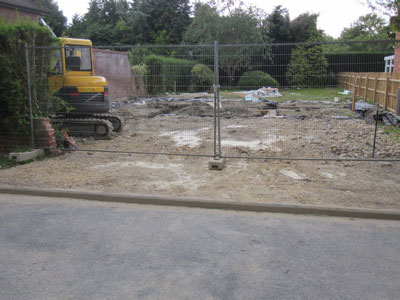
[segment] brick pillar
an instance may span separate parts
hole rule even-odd
[[[394,62],[393,73],[398,74],[400,74],[400,42],[399,43],[395,45],[395,49],[394,53],[395,57],[394,58]],[[397,32],[396,35],[396,40],[398,40],[400,41],[400,32]]]
[[[48,118],[37,118],[39,119],[34,119],[34,127],[35,143],[35,147],[40,148],[54,148],[57,146],[55,136],[55,131],[52,127]]]

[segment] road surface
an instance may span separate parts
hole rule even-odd
[[[400,292],[400,222],[319,217],[177,208],[86,201],[0,194],[0,299],[283,299],[398,299]]]

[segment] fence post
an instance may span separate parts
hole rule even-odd
[[[221,146],[220,125],[220,113],[219,90],[220,86],[219,85],[219,46],[218,41],[215,41],[214,44],[214,158],[216,159],[221,157]],[[218,152],[217,149],[217,142],[218,144]]]
[[[397,91],[396,104],[396,116],[400,116],[400,89],[399,87]]]
[[[386,80],[385,94],[384,105],[384,109],[386,110],[388,105],[389,91],[389,77],[387,77]]]
[[[373,99],[373,103],[376,104],[376,99],[377,89],[378,76],[376,75],[377,77],[375,77],[374,84],[374,90]]]
[[[356,111],[355,110],[355,108],[357,93],[357,85],[358,77],[355,76],[355,79],[353,87],[353,92],[352,107],[352,112]]]
[[[377,109],[375,119],[375,125],[374,136],[373,145],[372,154],[372,158],[375,158],[376,145],[377,131],[378,126],[379,110],[379,103],[376,107]]]
[[[367,98],[368,94],[368,90],[369,78],[367,74],[366,80],[366,84],[364,97],[367,102],[368,100]]]
[[[30,72],[29,53],[29,47],[27,43],[25,45],[25,55],[26,63],[27,83],[28,94],[29,112],[30,121],[31,135],[31,146],[33,150],[35,147],[33,118],[32,106],[31,87]]]

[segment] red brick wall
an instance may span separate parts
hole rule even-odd
[[[109,96],[110,100],[115,101],[130,99],[133,95],[133,91],[131,74],[130,65],[128,58],[127,52],[112,51],[108,50],[97,49],[93,49],[94,61],[94,67],[95,75],[104,77],[107,79],[109,86]]]
[[[400,45],[397,45],[394,52],[395,57],[394,58],[394,62],[393,73],[399,74],[400,72]],[[400,40],[400,32],[397,32],[396,35],[396,40]]]
[[[2,18],[5,22],[10,23],[15,23],[19,20],[23,20],[28,19],[32,21],[36,21],[39,16],[39,15],[32,13],[21,11],[15,9],[0,7],[0,18]]]

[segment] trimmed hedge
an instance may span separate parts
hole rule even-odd
[[[162,92],[183,92],[189,90],[191,83],[191,70],[197,62],[186,60],[154,55],[151,55],[144,58],[144,62],[146,66],[148,74],[148,92],[151,94],[156,94]]]
[[[250,72],[245,72],[240,79],[238,84],[240,88],[251,89],[258,89],[264,87],[278,87],[279,85],[278,81],[277,81],[272,77],[268,74],[261,71],[248,71]]]
[[[25,21],[15,24],[7,24],[0,20],[0,63],[1,67],[0,78],[0,132],[13,132],[24,135],[29,135],[29,113],[26,66],[25,55],[25,43],[32,47],[39,46],[50,46],[57,42],[51,35],[48,29],[31,22]],[[50,113],[50,109],[55,109],[58,107],[55,99],[49,92],[47,77],[48,72],[50,71],[52,59],[52,49],[37,49],[31,48],[29,52],[30,65],[33,112],[33,116],[46,116]]]

